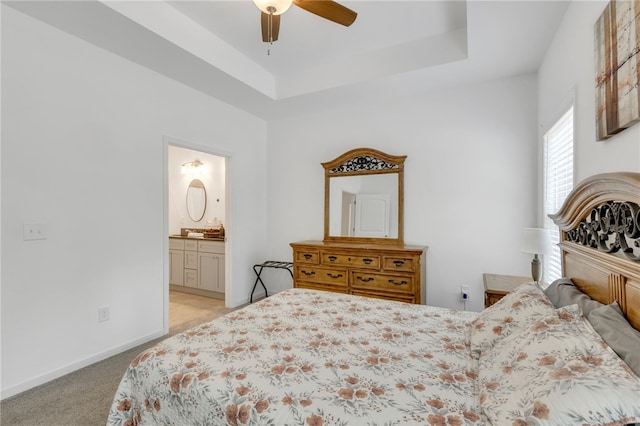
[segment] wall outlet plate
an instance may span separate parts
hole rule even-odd
[[[109,320],[110,318],[110,309],[107,305],[107,307],[104,307],[98,308],[98,322],[104,322]]]
[[[23,223],[23,241],[38,240],[42,240],[47,239],[47,223]]]
[[[469,300],[470,292],[470,287],[468,286],[464,286],[464,285],[460,287],[461,295],[461,297],[463,301],[467,301]]]

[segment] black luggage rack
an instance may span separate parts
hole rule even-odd
[[[293,279],[293,274],[292,270],[293,264],[292,262],[277,261],[269,260],[260,264],[256,264],[252,267],[257,277],[252,290],[250,298],[250,303],[252,303],[253,295],[257,285],[259,281],[263,287],[265,291],[265,297],[268,297],[267,289],[264,283],[261,278],[261,274],[264,268],[269,268],[284,269],[288,271]]]

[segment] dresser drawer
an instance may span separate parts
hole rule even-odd
[[[411,304],[417,303],[414,297],[410,295],[406,295],[389,293],[378,293],[371,291],[362,291],[354,290],[351,294],[360,296],[369,297],[388,300],[392,300],[400,302],[409,303],[413,303]]]
[[[198,253],[194,251],[185,251],[184,254],[184,268],[188,269],[192,269],[197,271],[198,267]]]
[[[417,266],[415,261],[413,257],[389,256],[383,256],[383,270],[389,272],[397,271],[410,272],[414,272]]]
[[[486,308],[494,304],[504,297],[504,296],[509,293],[505,292],[503,292],[487,290],[485,292],[485,308]]]
[[[347,293],[347,287],[343,285],[337,285],[335,286],[330,284],[307,282],[296,282],[294,287],[299,288],[303,288],[315,290],[328,291],[336,293],[340,293],[345,294]]]
[[[342,286],[346,287],[348,280],[348,274],[346,270],[340,269],[334,269],[314,267],[299,265],[301,266],[296,265],[294,271],[294,276],[296,281],[301,281],[323,283]]]
[[[197,251],[198,249],[198,242],[194,240],[184,240],[184,246],[185,250],[193,251]]]
[[[390,275],[374,273],[370,273],[359,271],[352,271],[351,284],[352,282],[352,288],[356,289],[389,290],[389,291],[414,293],[414,276],[406,276]]]
[[[330,252],[321,252],[321,265],[337,265],[349,267],[367,268],[374,269],[380,269],[380,256],[375,256],[346,254]]]
[[[184,285],[190,287],[197,288],[198,286],[198,271],[194,269],[185,269],[184,272]]]
[[[169,238],[169,249],[172,250],[184,250],[184,240],[175,238]]]
[[[225,242],[207,241],[198,241],[198,251],[201,252],[221,254],[225,254]]]
[[[294,262],[313,264],[319,264],[319,252],[311,250],[295,250],[294,257]]]

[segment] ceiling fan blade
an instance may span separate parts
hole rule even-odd
[[[307,11],[326,19],[348,27],[354,22],[357,16],[357,13],[334,1],[330,0],[294,0],[293,4]]]
[[[280,25],[280,15],[272,15],[262,12],[261,16],[262,36],[263,42],[270,42],[278,40],[279,29]],[[270,29],[271,35],[269,32]]]

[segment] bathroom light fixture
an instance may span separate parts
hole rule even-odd
[[[550,235],[548,229],[536,228],[525,228],[523,232],[521,252],[534,254],[531,264],[532,270],[532,277],[535,282],[539,283],[542,273],[542,262],[539,257],[540,254],[548,254],[550,247]]]
[[[181,167],[181,174],[197,174],[202,172],[203,170],[204,163],[203,163],[198,159],[194,160],[196,161],[187,162],[183,163]]]

